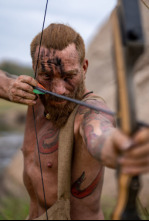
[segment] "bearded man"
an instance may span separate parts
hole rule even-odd
[[[138,132],[131,138],[126,136],[122,132],[115,128],[115,119],[109,115],[80,106],[76,107],[76,105],[70,102],[53,97],[47,94],[37,97],[33,92],[34,87],[39,83],[47,90],[69,97],[81,100],[95,106],[109,110],[107,106],[103,100],[86,89],[85,80],[88,67],[88,61],[85,57],[85,46],[82,37],[70,27],[62,24],[52,24],[43,31],[43,39],[41,47],[40,54],[39,53],[39,48],[41,33],[35,37],[31,44],[31,54],[34,72],[35,71],[39,54],[39,60],[37,70],[37,79],[25,76],[21,76],[17,78],[13,78],[9,75],[1,71],[0,74],[1,79],[0,84],[0,97],[15,102],[29,105],[27,116],[26,128],[24,142],[22,150],[24,157],[24,182],[30,197],[30,208],[29,219],[35,219],[41,216],[57,202],[59,188],[58,185],[58,164],[60,163],[58,159],[58,152],[60,144],[64,148],[67,144],[67,136],[61,141],[59,140],[61,129],[65,129],[67,123],[75,109],[73,129],[73,139],[74,137],[73,153],[71,161],[71,189],[67,192],[71,192],[70,203],[70,218],[73,220],[100,220],[104,219],[100,203],[104,174],[104,167],[115,168],[119,164],[123,173],[131,175],[140,175],[138,174],[149,172],[149,129],[144,129]],[[42,169],[46,201],[46,209],[42,185],[39,157],[38,156],[38,145]],[[36,125],[38,140],[37,145],[34,123],[33,113],[31,105],[34,105]],[[66,131],[69,133],[69,124]],[[64,176],[67,171],[62,171]],[[131,149],[132,146],[137,148]]]

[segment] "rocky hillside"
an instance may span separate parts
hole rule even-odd
[[[115,77],[113,59],[113,37],[111,19],[109,19],[99,32],[91,44],[88,50],[87,56],[90,64],[87,79],[87,83],[88,87],[98,94],[104,97],[107,102],[112,109],[115,109],[115,100],[116,90]],[[141,4],[143,22],[146,39],[146,50],[144,54],[139,61],[135,69],[135,75],[134,79],[136,87],[136,98],[138,117],[140,119],[149,122],[149,112],[148,114],[149,106],[149,95],[148,97],[149,91],[149,21],[149,10],[145,6],[140,0],[140,6]],[[149,6],[149,0],[146,0],[146,2]]]
[[[116,110],[116,84],[113,59],[113,37],[111,17],[109,19],[103,26],[99,31],[97,35],[93,40],[88,49],[87,57],[89,60],[89,68],[87,78],[87,84],[88,88],[92,90],[105,99],[111,109]],[[140,0],[140,3],[142,11],[142,16],[144,29],[146,40],[146,49],[144,55],[140,59],[137,64],[135,68],[134,82],[136,87],[135,96],[136,94],[136,105],[137,109],[138,119],[145,121],[149,123],[149,10],[145,6]],[[111,206],[110,204],[107,204],[107,202],[114,201],[117,192],[116,190],[117,186],[116,185],[115,172],[107,169],[105,179],[103,191],[103,199],[102,203],[104,204],[106,199],[106,205]],[[143,187],[141,195],[142,201],[143,199],[144,204],[148,205],[148,201],[149,195],[148,186],[149,176],[147,175],[143,177]],[[149,0],[144,1],[149,5]]]

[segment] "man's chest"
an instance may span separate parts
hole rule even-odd
[[[53,168],[53,164],[56,169],[58,166],[58,151],[60,143],[60,129],[56,129],[52,124],[52,123],[43,118],[39,121],[38,120],[37,129],[37,138],[34,129],[31,133],[30,129],[26,131],[24,145],[23,147],[24,157],[25,162],[31,161],[30,160],[32,157],[32,163],[38,166],[39,166],[39,153],[40,155],[41,162],[45,171],[50,168]],[[78,125],[79,125],[77,121],[75,121],[74,126],[74,135],[73,133],[74,139],[73,151],[72,162],[72,171],[76,176],[79,175],[79,171],[83,172],[82,171],[91,167],[91,164],[96,165],[97,165],[97,162],[91,157],[86,148],[82,138],[81,137],[79,133],[79,129]],[[66,141],[63,145],[62,143],[61,146],[65,145],[67,141],[67,137],[66,136]],[[90,166],[88,163],[86,162],[90,162]]]
[[[34,136],[30,137],[30,138],[34,144],[34,148],[29,148],[24,146],[24,153],[25,168],[25,172],[24,174],[26,178],[30,180],[36,190],[36,185],[39,181],[40,173],[41,173],[40,169],[39,154],[40,154],[41,165],[43,173],[45,184],[47,190],[49,195],[51,195],[51,190],[47,186],[55,186],[55,194],[57,189],[58,167],[59,140],[60,134],[60,130],[57,130],[48,123],[45,123],[43,127],[37,129],[38,135],[38,147],[37,145],[37,141]],[[78,134],[77,129],[74,129],[74,142],[72,160],[72,165],[71,163],[72,170],[71,174],[72,180],[71,178],[72,186],[72,197],[79,199],[83,199],[87,197],[93,193],[99,184],[102,178],[102,169],[97,161],[93,159],[87,150],[82,139]],[[39,189],[42,187],[41,184]],[[39,192],[39,190],[36,191]]]
[[[38,167],[40,166],[39,157],[39,153],[40,155],[41,163],[44,171],[47,171],[58,168],[58,151],[60,143],[60,130],[53,126],[53,124],[42,116],[41,117],[37,119],[37,137],[36,137],[34,125],[31,125],[31,121],[29,121],[27,127],[25,135],[24,148],[23,146],[24,158],[25,162],[27,165],[31,163]],[[76,117],[74,123],[73,135],[74,139],[73,151],[72,162],[72,171],[74,179],[74,180],[78,177],[85,171],[91,170],[97,168],[95,167],[99,167],[99,164],[91,157],[86,148],[82,138],[79,132],[79,126],[82,119],[83,118],[80,118]],[[69,137],[66,137],[65,141],[66,142],[61,144],[62,147],[67,144],[67,138]],[[30,125],[32,129],[32,131],[31,132]],[[32,161],[29,160],[32,158]]]
[[[59,130],[55,128],[51,125],[46,125],[45,127],[39,130],[38,137],[38,142],[39,150],[40,154],[50,155],[58,151],[59,141],[59,136],[60,130]]]

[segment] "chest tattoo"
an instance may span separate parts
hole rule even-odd
[[[71,189],[72,194],[75,198],[82,199],[89,196],[90,195],[94,192],[97,187],[99,183],[102,179],[103,172],[103,168],[102,168],[95,179],[94,180],[88,187],[83,190],[81,190],[81,185],[85,180],[86,179],[85,176],[85,172],[83,172],[83,173],[79,179],[72,185],[72,191]]]
[[[58,145],[59,135],[59,131],[53,129],[49,129],[47,133],[42,135],[41,137],[40,135],[39,142],[39,147],[40,153],[45,154],[49,154],[53,153],[58,150]]]

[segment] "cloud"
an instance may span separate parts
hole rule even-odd
[[[0,27],[1,31],[0,36],[0,61],[7,58],[10,59],[16,59],[22,62],[31,64],[30,53],[30,43],[34,36],[41,31],[44,13],[45,5],[46,1],[28,0],[23,1],[17,0],[6,0],[0,2]],[[65,23],[70,25],[78,31],[82,35],[85,40],[86,44],[88,44],[91,38],[97,29],[108,15],[116,4],[116,0],[77,0],[50,0],[49,2],[47,15],[46,20],[46,26],[53,22]]]

